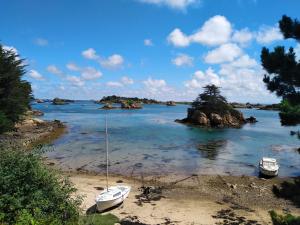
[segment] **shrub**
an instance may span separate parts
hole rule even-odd
[[[280,113],[279,113],[282,125],[295,125],[299,123],[300,123],[300,105],[291,105],[288,100],[283,100],[280,105]]]
[[[299,225],[300,223],[300,217],[297,217],[290,214],[280,215],[275,212],[273,210],[269,212],[273,223],[275,225]]]
[[[18,225],[32,224],[36,225],[43,224],[74,224],[78,222],[79,212],[79,206],[82,200],[78,197],[72,197],[76,189],[72,185],[68,179],[64,178],[54,171],[49,169],[43,164],[39,153],[33,152],[29,152],[13,149],[6,149],[0,148],[0,168],[0,224],[20,224]]]

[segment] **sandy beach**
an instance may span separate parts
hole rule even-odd
[[[280,213],[285,212],[289,212],[300,216],[300,209],[296,207],[289,201],[276,197],[272,191],[273,185],[279,185],[284,181],[292,180],[289,178],[284,179],[280,178],[266,180],[254,177],[242,177],[210,175],[194,175],[187,177],[163,177],[131,178],[113,175],[109,179],[109,185],[115,185],[119,183],[126,183],[132,187],[131,193],[123,205],[108,212],[117,216],[124,221],[136,222],[128,224],[145,224],[149,225],[156,224],[242,224],[272,224],[268,211],[273,209]],[[97,175],[74,173],[67,174],[78,190],[77,193],[84,196],[84,200],[82,205],[83,213],[94,212],[95,197],[106,185],[105,176],[101,175]],[[143,195],[143,186],[152,188],[149,195]]]

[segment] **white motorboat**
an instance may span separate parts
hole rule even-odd
[[[269,176],[278,176],[279,166],[276,159],[272,158],[263,157],[260,161],[259,164],[259,170],[262,175]]]
[[[107,116],[106,118],[105,125],[106,143],[106,189],[99,194],[96,198],[96,202],[97,210],[101,212],[102,211],[109,209],[122,203],[128,196],[131,189],[131,187],[130,186],[122,185],[112,186],[108,187],[108,142],[107,121]]]

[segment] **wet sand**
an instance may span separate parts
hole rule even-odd
[[[282,199],[275,196],[272,191],[273,185],[278,185],[284,181],[288,181],[292,178],[261,179],[256,177],[236,176],[200,175],[193,175],[185,177],[171,176],[135,178],[116,175],[109,177],[109,185],[115,185],[119,183],[131,185],[132,189],[128,198],[123,205],[108,212],[117,216],[122,220],[126,220],[143,224],[232,224],[272,224],[268,211],[272,209],[278,212],[289,212],[300,216],[300,209],[287,200]],[[78,194],[85,196],[82,206],[83,213],[89,212],[93,212],[96,195],[104,188],[106,183],[105,176],[101,175],[76,173],[72,172],[67,174],[78,189]],[[149,196],[143,194],[142,186],[147,187],[152,186]]]

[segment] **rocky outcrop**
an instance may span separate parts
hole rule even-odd
[[[73,100],[63,99],[58,98],[54,98],[52,102],[53,105],[63,105],[68,104],[74,102]]]
[[[124,109],[141,109],[142,107],[143,106],[139,103],[133,102],[128,103],[130,102],[122,102],[121,104],[121,108]]]
[[[30,149],[38,144],[44,144],[51,143],[52,140],[54,140],[63,134],[66,130],[66,126],[61,121],[57,120],[51,121],[46,121],[28,116],[20,122],[16,124],[14,130],[0,135],[0,146],[11,147],[17,148],[18,147],[24,147]]]
[[[106,103],[103,107],[99,108],[102,109],[108,110],[112,109],[116,109],[117,107],[112,106],[112,104]]]
[[[43,112],[39,110],[33,110],[35,109],[31,110],[30,110],[26,112],[26,115],[29,116],[42,116],[45,114]]]
[[[246,122],[250,123],[254,123],[258,122],[256,118],[252,116],[248,117],[250,118],[246,118]]]
[[[176,106],[176,103],[173,101],[167,101],[166,104],[168,106]]]
[[[42,99],[36,99],[36,103],[43,103],[46,102]]]
[[[184,123],[206,127],[215,127],[220,128],[229,127],[238,128],[242,126],[243,124],[247,123],[247,121],[243,116],[243,115],[240,111],[232,109],[225,112],[221,114],[222,113],[210,112],[203,112],[203,111],[192,108],[188,108],[188,113],[187,118],[186,118],[182,120],[176,120],[176,122]]]

